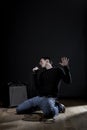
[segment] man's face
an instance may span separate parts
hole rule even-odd
[[[42,58],[41,57],[39,64],[42,68],[45,68],[46,64],[46,60]]]

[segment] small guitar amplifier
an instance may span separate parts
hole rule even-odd
[[[9,89],[9,105],[10,107],[14,107],[18,105],[26,100],[27,100],[27,90],[26,86],[10,86]]]

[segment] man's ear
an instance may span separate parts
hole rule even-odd
[[[49,63],[49,59],[46,59],[46,62]]]

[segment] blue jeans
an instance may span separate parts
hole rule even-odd
[[[58,106],[55,105],[55,98],[48,97],[42,96],[44,97],[37,96],[35,97],[34,97],[25,101],[16,108],[16,109],[17,114],[24,114],[25,112],[26,111],[31,112],[32,107],[33,108],[37,108],[36,107],[40,108],[40,110],[42,110],[44,114],[45,117],[51,118],[57,115],[58,115],[59,111]]]

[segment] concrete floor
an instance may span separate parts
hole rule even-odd
[[[41,122],[37,120],[38,121],[24,121],[23,118],[24,118],[28,115],[24,116],[26,115],[16,115],[15,110],[15,108],[0,108],[0,130],[87,130],[87,103],[86,101],[78,100],[62,100],[60,101],[66,105],[66,112],[58,115],[55,119],[55,122]],[[38,117],[38,114],[34,115],[34,116]]]

